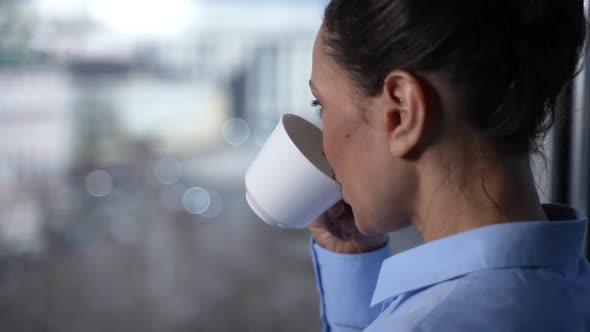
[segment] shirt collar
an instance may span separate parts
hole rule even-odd
[[[370,306],[405,293],[426,287],[476,271],[499,268],[560,265],[575,261],[580,258],[582,252],[586,223],[585,217],[578,211],[568,206],[544,203],[543,208],[550,221],[512,222],[486,226],[430,242],[393,256],[384,261]]]

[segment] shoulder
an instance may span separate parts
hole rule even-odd
[[[387,331],[393,328],[397,331],[402,332],[414,331],[417,326],[437,308],[441,306],[454,291],[460,279],[454,279],[442,282],[430,287],[401,295],[391,302],[386,304],[384,309],[379,316],[364,332],[368,332]]]
[[[586,278],[583,284],[567,278],[567,271],[557,268],[510,268],[475,272],[458,279],[457,285],[441,304],[432,310],[416,326],[415,331],[446,330],[511,331],[556,331],[560,330],[577,331],[586,331],[590,325],[590,279]]]
[[[590,280],[587,276],[581,283],[568,277],[568,272],[560,268],[550,269],[533,269],[509,268],[476,272],[423,289],[400,297],[389,305],[366,331],[385,331],[394,328],[398,331],[459,331],[466,330],[489,331],[554,331],[558,330],[579,331],[587,331],[590,326]]]

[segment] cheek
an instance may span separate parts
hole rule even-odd
[[[325,119],[323,125],[323,148],[326,158],[331,166],[334,168],[334,171],[337,171],[336,161],[336,157],[341,153],[338,149],[338,139],[335,135],[339,132],[328,119]]]
[[[352,136],[348,137],[340,135],[333,141],[328,141],[332,148],[329,161],[333,164],[334,171],[338,180],[342,185],[342,194],[346,202],[353,206],[364,206],[366,197],[371,185],[371,177],[370,170],[366,168],[367,158],[366,151],[366,147],[355,140]]]
[[[326,157],[331,166],[341,182],[345,183],[349,170],[350,157],[351,149],[349,129],[342,120],[330,121],[332,119],[326,119],[324,123],[323,146]]]

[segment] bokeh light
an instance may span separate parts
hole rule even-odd
[[[164,158],[155,163],[154,170],[154,174],[160,183],[168,185],[177,183],[182,175],[182,167],[178,161],[174,159],[170,158]]]
[[[234,118],[225,122],[223,129],[223,136],[226,142],[232,145],[236,146],[244,144],[248,139],[250,135],[250,129],[248,124],[243,120],[239,118]]]
[[[209,209],[211,202],[211,197],[208,191],[202,188],[198,187],[194,187],[186,191],[183,197],[183,205],[186,211],[192,214],[198,215],[203,213]]]
[[[107,172],[103,170],[97,170],[88,174],[85,180],[86,189],[88,193],[92,196],[97,197],[103,197],[109,195],[112,191],[113,187],[113,183],[111,175]]]

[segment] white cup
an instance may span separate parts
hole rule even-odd
[[[301,117],[291,114],[284,114],[281,119],[245,175],[246,199],[252,210],[264,221],[275,228],[284,229],[302,229],[342,199],[341,187],[333,178],[333,171],[322,153],[322,131],[314,125]]]

